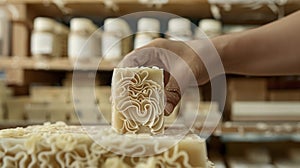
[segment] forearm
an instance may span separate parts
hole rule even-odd
[[[297,12],[289,16],[280,20],[256,29],[251,30],[240,33],[221,36],[212,40],[222,60],[224,67],[226,73],[253,75],[296,75],[300,74],[300,12]]]

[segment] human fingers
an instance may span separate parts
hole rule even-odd
[[[148,48],[144,48],[137,50],[132,51],[132,52],[125,56],[123,60],[119,63],[118,67],[139,67],[143,66],[150,67],[154,66],[159,67],[165,69],[168,61],[164,59],[164,57],[163,53],[158,51],[161,48],[151,47],[146,47]]]
[[[179,86],[174,77],[170,76],[169,80],[166,86],[165,87],[165,95],[166,103],[164,113],[167,117],[168,116],[174,111],[174,109],[179,102],[181,98],[181,91]]]

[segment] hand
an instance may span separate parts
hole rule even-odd
[[[149,66],[156,66],[164,69],[164,73],[165,93],[166,100],[165,115],[170,115],[175,107],[179,102],[184,91],[189,85],[200,85],[206,83],[209,79],[208,75],[202,61],[195,51],[185,42],[173,41],[165,39],[156,39],[152,41],[152,42],[145,46],[135,50],[127,55],[122,61],[118,67],[126,67]]]

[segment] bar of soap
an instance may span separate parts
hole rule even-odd
[[[54,124],[48,124],[31,126],[24,128],[5,129],[0,131],[0,167],[15,167],[22,168],[45,167],[88,167],[117,168],[124,167],[138,168],[142,167],[147,168],[153,167],[168,168],[172,167],[183,168],[212,168],[213,166],[207,159],[205,140],[194,134],[189,134],[172,146],[166,150],[149,156],[133,157],[122,155],[108,150],[103,143],[109,143],[115,147],[124,150],[140,153],[149,150],[160,150],[167,144],[174,142],[176,135],[158,135],[159,139],[153,140],[153,136],[140,134],[131,134],[121,135],[112,130],[110,126],[91,126],[83,128],[80,126],[69,126],[61,122]],[[94,141],[91,136],[87,134],[87,130],[95,136],[105,140],[100,142]],[[134,137],[133,139],[127,138],[130,136]]]
[[[299,121],[300,117],[300,103],[298,102],[286,101],[237,101],[232,104],[231,116],[232,120],[239,121],[292,121]]]
[[[140,68],[115,68],[113,73],[112,82],[112,126],[117,132],[122,134],[127,133],[137,134],[140,133],[148,133],[153,135],[158,134],[162,134],[164,130],[164,93],[163,74],[163,70],[155,67],[151,68],[145,67]]]

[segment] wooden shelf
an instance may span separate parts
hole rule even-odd
[[[68,71],[72,71],[74,70],[74,66],[71,61],[67,58],[63,58],[55,59],[44,61],[38,61],[31,58],[15,57],[2,57],[4,58],[0,58],[0,69],[18,69],[39,70],[49,70]],[[98,70],[107,71],[112,71],[114,67],[116,67],[117,63],[110,62],[108,61],[102,60],[99,66],[98,65]],[[87,64],[83,64],[82,68],[76,69],[81,70],[93,70],[95,69]]]
[[[198,127],[194,128],[194,132],[198,134],[206,132],[210,132],[211,129],[214,129],[213,135],[219,137],[223,137],[231,139],[231,138],[236,139],[242,139],[249,140],[254,139],[259,140],[260,138],[263,140],[274,137],[283,138],[281,137],[292,139],[297,139],[297,141],[300,141],[300,122],[295,122],[291,121],[283,122],[277,121],[279,122],[254,122],[256,121],[248,122],[242,122],[226,121],[228,122],[223,122],[219,124],[216,128]]]
[[[187,1],[177,0],[169,0],[168,4],[164,4],[161,6],[154,6],[140,3],[138,0],[114,0],[118,10],[113,10],[113,9],[105,5],[105,0],[64,0],[64,8],[59,7],[51,1],[47,2],[46,4],[44,0],[7,0],[6,2],[14,4],[26,4],[32,13],[42,16],[58,17],[69,16],[88,16],[107,17],[120,16],[135,12],[146,11],[160,11],[173,13],[182,16],[200,16],[211,17],[210,12],[209,5],[207,0],[191,0]],[[66,11],[62,10],[66,9]]]
[[[72,71],[76,70],[83,71],[112,71],[117,65],[117,63],[110,62],[102,60],[99,66],[98,65],[92,66],[88,63],[84,63],[79,66],[77,66],[75,70],[73,63],[67,58],[63,58],[55,59],[44,61],[38,61],[28,57],[2,57],[0,60],[0,70],[5,71],[6,79],[7,84],[14,85],[20,85],[29,84],[32,82],[40,82],[55,81],[59,81],[63,77],[61,73],[56,73],[63,71]]]
[[[254,122],[256,121],[248,122],[234,122],[228,121],[230,122],[225,122],[221,124],[221,127],[217,128],[215,132],[215,135],[237,134],[244,135],[249,134],[253,134],[264,135],[262,134],[269,135],[293,135],[297,133],[300,133],[300,122],[279,122],[281,121],[275,122]]]
[[[51,1],[45,3],[45,0],[8,0],[4,2],[15,4],[26,4],[33,18],[38,16],[59,17],[69,18],[69,16],[94,16],[98,18],[113,17],[122,16],[133,12],[150,11],[159,11],[171,13],[184,17],[197,18],[211,18],[212,16],[210,9],[210,5],[207,0],[190,0],[186,1],[178,0],[171,0],[166,4],[157,7],[141,3],[137,0],[114,0],[118,10],[113,10],[105,5],[105,0],[64,0],[64,7],[59,7]],[[222,16],[222,23],[253,24],[264,24],[277,19],[277,15],[270,10],[266,5],[254,10],[243,6],[239,4],[233,4],[231,10],[227,11],[220,7],[220,12]],[[300,9],[300,1],[294,0],[290,0],[284,7],[286,15]],[[132,17],[140,17],[136,15]]]
[[[103,3],[106,1],[104,0],[64,0],[62,1],[66,4],[71,3],[77,3],[81,4],[90,3]],[[25,3],[29,4],[38,3],[45,3],[45,0],[8,0],[5,2],[12,3]],[[191,0],[187,1],[177,0],[169,0],[168,4],[169,3],[177,3],[181,4],[192,3],[208,3],[208,1],[206,0]],[[113,2],[118,3],[141,3],[137,1],[139,0],[113,0]],[[52,2],[50,1],[49,1],[50,3]]]
[[[14,128],[21,127],[25,127],[33,125],[42,125],[45,123],[43,122],[32,122],[22,121],[24,122],[20,121],[1,121],[0,126],[0,130],[3,129]],[[94,125],[92,126],[97,125],[104,125],[106,124],[92,123],[86,123],[82,124],[77,122],[65,122],[66,124],[71,125],[81,126],[81,125],[85,126]],[[54,123],[56,122],[52,122],[50,123]]]

